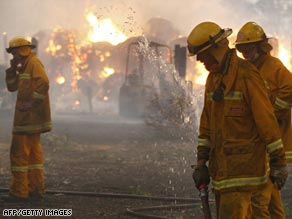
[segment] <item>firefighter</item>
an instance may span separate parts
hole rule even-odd
[[[292,74],[283,64],[279,59],[270,55],[270,51],[272,50],[272,46],[269,44],[268,39],[262,27],[254,22],[247,22],[238,32],[235,44],[238,51],[241,52],[244,58],[256,66],[260,73],[263,79],[269,94],[270,100],[274,108],[275,113],[281,133],[287,161],[288,163],[292,163],[292,139],[291,118],[292,96]],[[276,186],[272,186],[272,190],[267,189],[264,193],[259,193],[254,197],[253,206],[253,215],[258,213],[257,211],[259,200],[266,199],[270,202],[270,213],[272,219],[281,219],[285,218],[285,214],[280,192]]]
[[[275,115],[263,82],[258,71],[251,63],[238,57],[235,49],[230,49],[227,37],[232,33],[232,29],[223,29],[214,22],[204,22],[199,24],[192,30],[187,39],[189,53],[190,57],[196,55],[196,59],[204,64],[209,73],[205,87],[205,99],[200,121],[197,151],[197,163],[193,173],[193,178],[197,188],[209,183],[211,176],[213,189],[215,196],[218,219],[246,219],[251,205],[252,194],[256,191],[261,191],[272,177],[279,188],[283,187],[288,176],[286,161],[280,133]],[[262,204],[261,219],[269,218],[268,204]]]
[[[7,89],[11,92],[17,91],[17,98],[15,107],[12,142],[10,152],[10,159],[11,163],[12,179],[9,192],[9,196],[4,196],[2,200],[16,202],[42,198],[44,193],[43,159],[43,155],[40,140],[40,134],[46,132],[50,131],[52,126],[51,121],[49,97],[48,93],[49,87],[49,81],[42,63],[32,51],[35,46],[29,41],[23,37],[17,37],[9,40],[9,47],[5,50],[13,56],[10,62],[10,66],[6,71],[6,81]]]

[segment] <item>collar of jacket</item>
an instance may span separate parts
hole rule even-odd
[[[229,50],[226,54],[224,58],[223,63],[221,74],[224,75],[226,74],[229,67],[230,62],[232,53],[232,50]]]
[[[213,74],[217,74],[215,75],[219,76],[220,80],[219,78],[219,82],[218,87],[221,83],[222,84],[224,76],[225,76],[229,67],[230,62],[232,53],[232,50],[229,50],[225,55],[222,62],[223,64],[221,68],[221,71],[216,73],[211,73]],[[225,87],[224,88],[225,90]]]
[[[229,56],[228,60],[227,57],[224,66],[226,66],[222,69],[225,69],[226,72],[224,74],[223,82],[226,87],[225,88],[224,93],[225,95],[230,92],[232,88],[237,75],[238,62],[238,58],[236,54],[236,50],[235,49],[231,49],[229,52]]]

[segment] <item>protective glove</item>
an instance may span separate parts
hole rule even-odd
[[[192,176],[195,184],[198,189],[200,189],[200,186],[203,184],[208,185],[210,182],[210,178],[208,168],[206,165],[201,165],[199,166],[194,166],[193,168],[194,170]]]
[[[22,70],[24,66],[25,58],[18,58],[14,57],[14,58],[10,60],[10,68],[14,70],[15,71],[20,71]]]
[[[14,58],[10,60],[10,66],[7,70],[6,68],[6,73],[10,76],[15,76],[17,71],[21,70],[22,68],[22,63],[19,61],[18,61]]]
[[[287,165],[282,166],[274,167],[271,165],[270,177],[272,181],[272,182],[276,184],[279,190],[284,186],[286,181],[288,177],[288,169]]]
[[[5,71],[7,76],[10,77],[15,77],[16,75],[16,70],[11,67],[10,67],[5,70],[7,71]]]

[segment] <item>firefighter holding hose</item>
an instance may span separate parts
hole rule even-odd
[[[43,155],[40,140],[40,134],[51,130],[52,126],[51,121],[49,97],[49,81],[42,63],[32,51],[35,46],[24,37],[17,37],[9,40],[9,47],[6,49],[8,53],[12,54],[13,58],[10,62],[10,66],[6,71],[6,81],[7,89],[11,92],[17,91],[17,98],[15,106],[12,141],[10,151],[10,159],[11,163],[12,179],[8,196],[1,197],[3,200],[13,202],[22,202],[31,199],[42,199],[44,192],[43,159]]]
[[[211,179],[215,196],[218,219],[246,219],[251,205],[251,198],[254,192],[262,190],[272,178],[279,188],[283,187],[288,176],[285,154],[278,124],[263,81],[258,71],[251,63],[238,57],[235,50],[229,48],[229,42],[227,38],[232,33],[231,29],[222,29],[218,24],[211,22],[203,22],[194,27],[187,39],[189,55],[196,56],[197,61],[202,62],[209,73],[205,87],[205,99],[200,121],[197,150],[197,162],[194,168],[193,177],[197,188],[208,184]],[[263,204],[260,219],[270,218],[268,209],[268,205]]]

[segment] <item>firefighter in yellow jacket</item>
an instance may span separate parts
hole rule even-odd
[[[258,71],[253,65],[237,56],[235,49],[230,49],[227,37],[232,33],[232,29],[223,29],[214,22],[204,22],[199,24],[192,30],[187,39],[189,55],[197,55],[197,60],[203,63],[209,72],[205,87],[205,96],[204,105],[200,121],[197,152],[197,164],[192,175],[198,189],[202,184],[208,184],[210,175],[215,194],[218,219],[246,219],[251,205],[251,198],[253,193],[258,190],[262,190],[271,178],[276,182],[280,189],[284,185],[288,176],[288,172],[280,133],[275,115],[263,82]],[[268,204],[262,204],[261,219],[269,218]]]
[[[43,155],[40,140],[40,134],[46,132],[50,131],[52,126],[51,121],[49,97],[48,91],[49,89],[49,81],[42,63],[32,51],[35,46],[29,41],[23,37],[17,37],[10,40],[9,44],[9,48],[6,49],[8,53],[12,54],[11,66],[6,71],[6,82],[8,90],[11,92],[17,91],[17,100],[15,106],[13,133],[10,155],[11,162],[12,180],[8,196],[4,199],[7,201],[25,201],[29,198],[40,198],[44,193],[43,159]]]
[[[274,108],[275,114],[277,118],[285,151],[287,162],[292,163],[292,139],[291,118],[292,96],[292,74],[283,64],[279,59],[270,55],[270,51],[272,50],[272,46],[268,43],[268,39],[262,27],[254,22],[248,22],[238,31],[236,42],[235,42],[237,50],[243,54],[244,58],[256,66],[259,71],[263,79],[269,94],[270,100]],[[260,202],[257,198],[262,200],[266,195],[268,199],[271,199],[270,204],[271,219],[286,219],[280,192],[275,186],[273,190],[268,190],[264,193],[260,193],[259,196],[255,196],[255,205]],[[257,214],[257,207],[253,205],[253,214]]]

